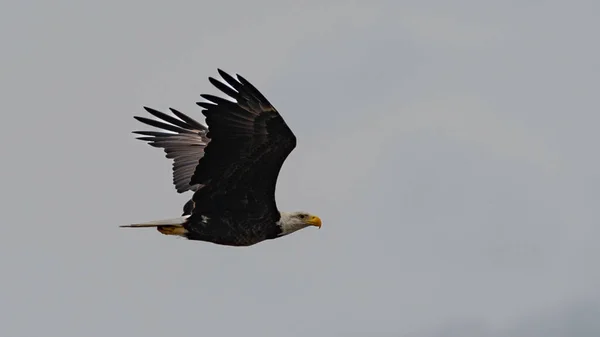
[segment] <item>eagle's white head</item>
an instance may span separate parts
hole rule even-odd
[[[320,218],[314,215],[304,212],[280,212],[281,217],[277,224],[282,228],[282,232],[279,236],[287,235],[303,228],[310,226],[315,226],[321,228],[322,223]]]

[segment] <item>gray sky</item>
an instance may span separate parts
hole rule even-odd
[[[3,226],[0,242],[2,336],[334,336],[489,337],[512,336],[554,337],[600,336],[600,288],[598,207],[600,195],[598,144],[600,51],[597,1],[416,1],[240,2],[196,1],[192,2],[106,1],[95,3],[56,1],[3,2],[0,11],[3,164],[0,168]],[[189,195],[178,195],[171,184],[171,164],[159,150],[135,140],[130,132],[143,126],[132,118],[146,105],[165,111],[170,105],[200,119],[199,93],[217,93],[207,80],[218,68],[243,75],[257,86],[282,113],[300,141],[280,174],[277,195],[280,210],[308,210],[324,219],[322,230],[307,229],[290,236],[247,248],[232,248],[171,238],[152,231],[118,230],[117,225],[177,216]]]

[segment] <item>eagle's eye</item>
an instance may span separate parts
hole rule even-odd
[[[301,214],[298,216],[302,219],[306,218],[307,215],[305,214]]]

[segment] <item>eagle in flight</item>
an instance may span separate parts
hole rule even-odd
[[[219,69],[219,73],[225,83],[209,77],[211,84],[235,101],[207,94],[200,95],[209,102],[199,102],[207,126],[170,107],[171,115],[146,107],[146,111],[160,120],[134,116],[137,120],[162,131],[134,131],[140,140],[147,141],[151,146],[164,149],[167,158],[173,159],[173,182],[178,193],[193,191],[193,197],[184,205],[181,217],[122,226],[120,227],[140,228],[153,227],[163,234],[179,236],[189,239],[231,246],[250,246],[265,240],[278,238],[309,226],[321,227],[321,218],[305,212],[279,212],[275,199],[275,189],[279,172],[286,158],[296,146],[296,138],[280,114],[256,88],[239,74],[235,78]]]

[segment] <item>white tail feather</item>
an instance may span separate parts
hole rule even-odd
[[[190,215],[186,215],[186,216],[175,218],[160,220],[151,221],[143,223],[134,224],[126,225],[122,225],[119,227],[139,228],[148,227],[169,226],[169,225],[174,226],[184,224],[187,219]]]
[[[186,222],[189,215],[184,216],[176,218],[153,221],[144,223],[125,225],[119,227],[138,228],[144,228],[153,227],[163,234],[168,235],[172,235],[186,237],[187,231],[182,224]]]

